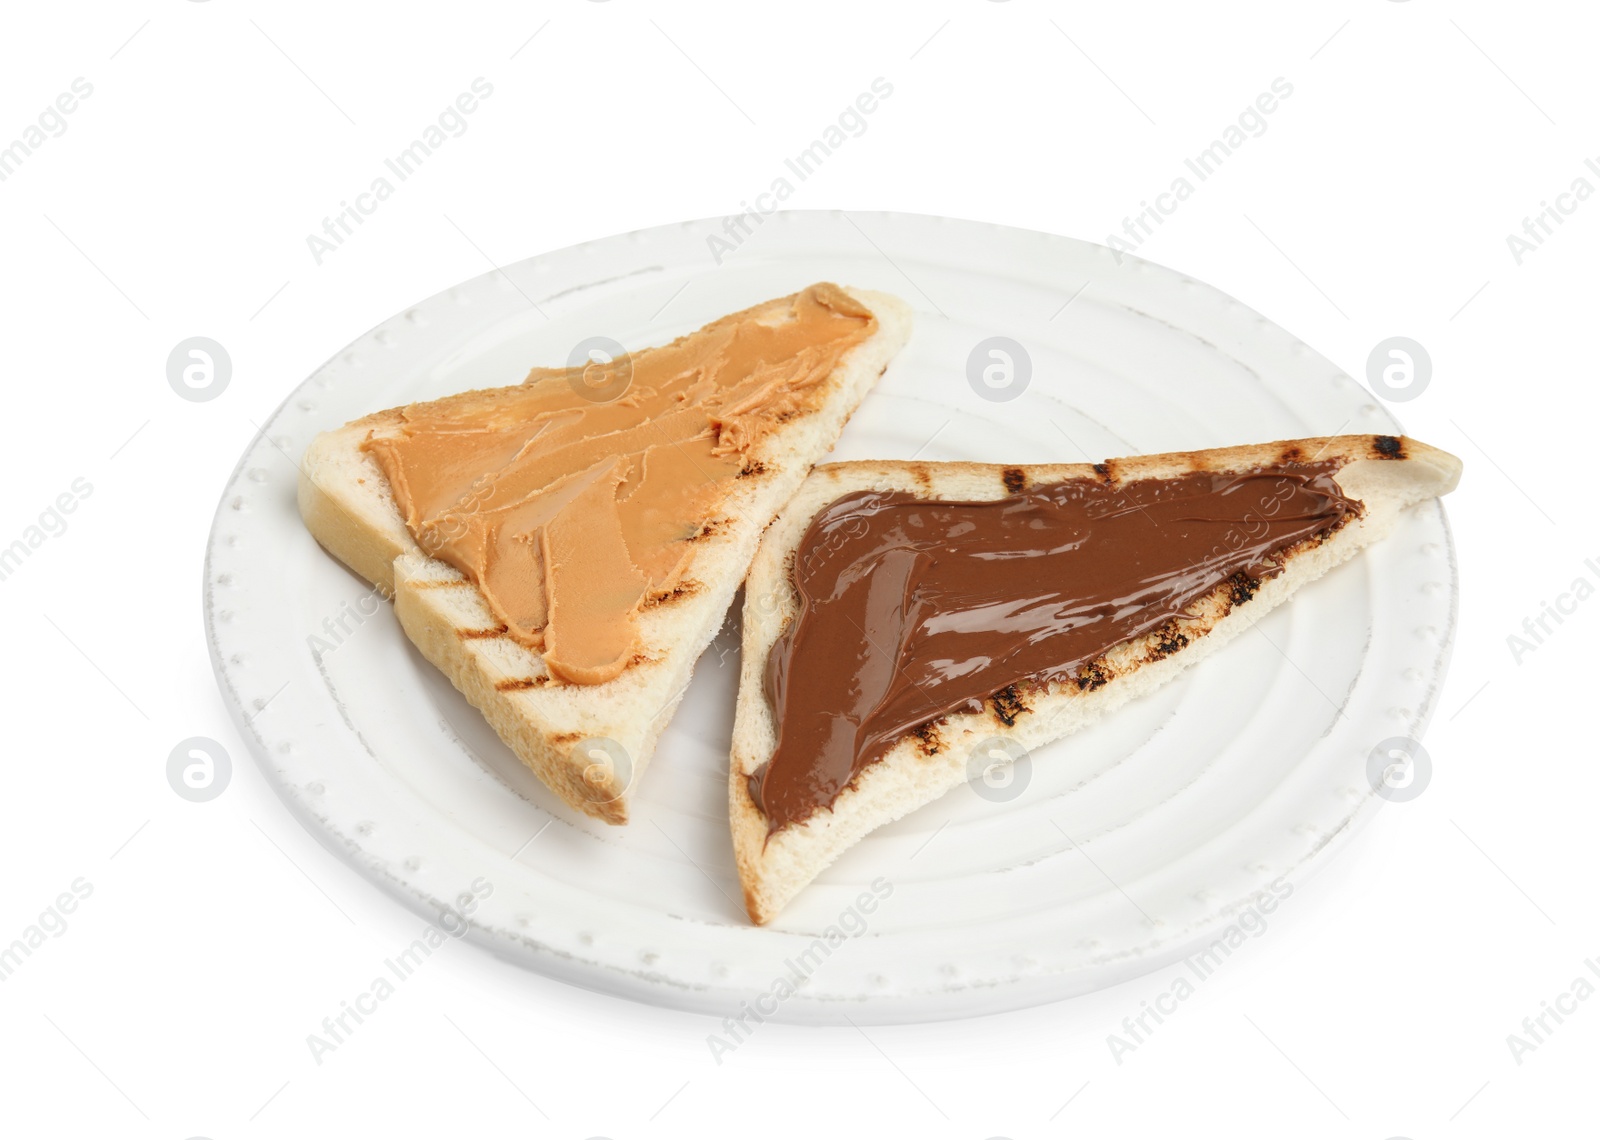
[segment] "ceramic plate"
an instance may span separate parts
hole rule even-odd
[[[718,218],[617,236],[531,259],[464,283],[403,311],[349,345],[290,394],[240,461],[221,498],[207,554],[204,609],[218,681],[260,765],[307,828],[386,890],[435,921],[478,883],[469,938],[547,976],[641,1001],[728,1016],[748,1000],[769,1017],[795,1022],[910,1022],[992,1012],[1077,995],[1163,966],[1220,936],[1273,882],[1296,882],[1332,853],[1380,803],[1367,762],[1380,740],[1422,736],[1448,661],[1457,587],[1444,509],[1432,502],[1408,515],[1392,537],[1308,588],[1216,656],[1091,730],[1036,752],[1003,789],[972,784],[870,836],[804,891],[771,928],[754,929],[743,915],[728,833],[725,777],[738,671],[736,614],[708,650],[640,785],[632,824],[614,829],[571,812],[526,771],[482,719],[408,643],[387,605],[311,540],[295,510],[296,463],[314,434],[372,411],[463,389],[519,383],[530,366],[563,364],[586,337],[610,336],[632,350],[663,342],[724,314],[824,279],[894,292],[916,309],[915,334],[849,424],[832,458],[1058,462],[1330,434],[1400,430],[1364,388],[1290,334],[1202,282],[1090,243],[1015,229],[918,215],[805,212],[768,215],[744,237]]]

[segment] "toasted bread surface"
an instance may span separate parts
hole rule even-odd
[[[610,824],[627,822],[630,793],[643,774],[660,733],[687,688],[694,664],[719,629],[764,529],[838,437],[842,427],[910,334],[910,308],[890,294],[848,289],[878,320],[875,334],[849,351],[825,382],[813,410],[782,423],[749,451],[745,469],[696,538],[673,593],[646,606],[638,613],[638,651],[620,676],[596,685],[565,684],[552,677],[539,652],[514,642],[493,618],[483,594],[456,569],[424,552],[408,530],[382,470],[362,445],[371,437],[401,430],[400,409],[381,411],[315,437],[300,468],[299,506],[308,529],[329,552],[392,598],[400,624],[427,659],[444,672],[528,767],[571,807]]]
[[[1404,509],[1455,488],[1461,465],[1455,457],[1410,438],[1362,435],[1303,439],[1240,447],[1115,459],[1099,464],[1011,466],[967,463],[857,462],[818,466],[765,534],[746,580],[740,684],[729,776],[730,825],[747,911],[756,924],[770,922],[787,903],[845,850],[868,834],[968,781],[970,754],[979,743],[999,735],[1029,750],[1066,736],[1156,687],[1227,643],[1305,585],[1390,532]],[[1188,642],[1175,651],[1159,632],[1120,643],[1103,658],[1104,682],[1085,689],[1071,682],[1020,682],[977,713],[951,714],[900,739],[883,758],[861,769],[830,807],[774,832],[751,796],[747,780],[773,753],[778,733],[762,684],[769,651],[798,611],[789,572],[800,540],[816,513],[846,494],[864,490],[907,492],[929,500],[982,501],[1003,498],[1024,488],[1076,479],[1095,479],[1117,484],[1203,472],[1244,472],[1279,463],[1336,462],[1336,480],[1344,494],[1361,502],[1363,512],[1318,542],[1291,552],[1281,573],[1265,580],[1248,600],[1235,600],[1224,584],[1191,606],[1183,626]]]

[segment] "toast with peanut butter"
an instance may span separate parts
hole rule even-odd
[[[823,283],[717,320],[678,340],[605,360],[583,358],[570,368],[535,368],[522,383],[381,411],[315,437],[302,463],[298,503],[307,528],[330,553],[390,595],[407,636],[485,716],[516,755],[570,807],[611,824],[627,822],[631,794],[690,679],[694,664],[720,627],[764,529],[836,440],[845,422],[910,334],[910,309],[892,296]]]
[[[871,832],[973,779],[991,780],[1028,751],[1074,732],[1165,682],[1248,629],[1297,590],[1392,531],[1403,510],[1455,488],[1461,465],[1455,457],[1406,437],[1359,435],[1120,459],[1094,465],[996,466],[966,463],[856,462],[818,466],[765,534],[746,581],[741,672],[730,768],[730,814],[736,862],[751,920],[765,924],[842,852]]]

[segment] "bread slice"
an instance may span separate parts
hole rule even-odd
[[[878,319],[875,334],[849,351],[825,381],[815,409],[782,422],[747,454],[746,470],[702,528],[673,595],[638,613],[639,655],[615,679],[592,685],[566,684],[549,675],[541,654],[508,638],[477,587],[449,564],[426,555],[406,527],[382,470],[362,445],[369,438],[399,431],[400,408],[379,412],[315,437],[300,468],[299,505],[305,524],[324,548],[393,599],[398,620],[414,643],[484,715],[521,760],[570,807],[614,825],[627,822],[631,790],[641,777],[657,739],[687,687],[695,662],[719,629],[764,529],[836,439],[846,421],[910,334],[910,307],[888,294],[846,289]]]
[[[741,672],[730,768],[730,817],[736,860],[751,920],[768,923],[805,885],[864,835],[930,802],[969,779],[969,758],[976,744],[1001,735],[1029,750],[1063,737],[1163,683],[1246,629],[1304,585],[1391,531],[1403,509],[1453,489],[1462,466],[1454,456],[1407,438],[1361,435],[1296,440],[1251,446],[1120,459],[1101,464],[1009,467],[968,463],[856,462],[819,466],[765,534],[746,581]],[[1183,628],[1188,643],[1175,651],[1160,632],[1121,643],[1106,655],[1101,671],[1110,680],[1082,690],[1074,681],[1020,684],[1005,694],[1004,707],[990,700],[979,713],[948,715],[895,743],[883,759],[862,769],[831,806],[769,835],[768,821],[749,794],[748,776],[771,757],[777,733],[762,681],[771,646],[797,613],[790,573],[797,545],[816,513],[846,494],[867,489],[907,492],[932,500],[991,501],[1028,487],[1074,479],[1102,479],[1115,485],[1204,471],[1233,472],[1293,461],[1339,463],[1335,479],[1346,496],[1361,501],[1365,510],[1317,544],[1293,552],[1279,575],[1265,580],[1248,602],[1234,603],[1226,584],[1190,607]]]

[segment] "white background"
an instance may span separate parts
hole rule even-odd
[[[539,1136],[669,1136],[741,1126],[774,1137],[891,1130],[973,1138],[1148,1131],[1378,1138],[1566,1133],[1591,1112],[1600,1000],[1589,999],[1519,1065],[1505,1040],[1600,958],[1592,712],[1600,602],[1587,601],[1519,662],[1506,639],[1600,560],[1591,485],[1598,201],[1588,200],[1518,266],[1505,238],[1581,176],[1600,188],[1594,13],[1582,6],[1361,2],[1144,6],[993,3],[738,5],[607,3],[340,6],[136,1],[11,8],[0,41],[0,146],[19,135],[79,76],[94,92],[0,186],[0,303],[9,337],[0,545],[10,543],[79,477],[94,491],[0,588],[9,652],[0,942],[15,938],[79,876],[94,892],[0,989],[5,1132],[159,1137],[419,1133],[491,1125]],[[497,264],[598,236],[741,209],[879,75],[895,92],[787,206],[916,211],[995,221],[1104,242],[1280,76],[1294,95],[1138,252],[1223,288],[1361,377],[1375,343],[1397,333],[1425,344],[1435,369],[1426,393],[1393,409],[1412,434],[1461,455],[1467,471],[1450,504],[1464,587],[1455,660],[1427,742],[1435,772],[1419,799],[1390,807],[1260,938],[1120,1065],[1105,1038],[1167,984],[1158,974],[1085,999],[971,1022],[870,1031],[769,1026],[719,1068],[706,1051],[709,1019],[632,1005],[546,981],[457,943],[321,1067],[304,1038],[415,932],[418,920],[327,852],[289,816],[254,766],[213,685],[200,618],[201,555],[219,489],[255,428],[296,383],[346,342],[408,304]],[[456,137],[319,266],[305,241],[480,75],[495,89]],[[196,734],[221,740],[236,761],[231,786],[210,804],[180,800],[164,778],[169,749]],[[186,403],[167,386],[167,352],[194,334],[225,344],[235,372],[221,399]]]

